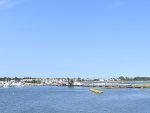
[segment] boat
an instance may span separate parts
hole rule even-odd
[[[103,91],[92,88],[91,87],[90,91],[95,93],[99,94],[103,93]]]

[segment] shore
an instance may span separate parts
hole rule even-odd
[[[134,82],[136,83],[128,82],[120,82],[122,83],[118,82],[78,82],[78,85],[77,83],[72,85],[64,84],[56,84],[58,83],[51,84],[35,83],[25,83],[17,82],[19,83],[13,82],[2,82],[4,83],[0,84],[0,87],[4,88],[13,87],[18,87],[33,86],[61,86],[76,87],[96,87],[109,89],[118,88],[150,88],[150,83],[144,83],[144,82],[136,84],[138,83]]]

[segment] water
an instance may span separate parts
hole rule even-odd
[[[104,90],[104,94],[96,94],[89,91],[89,88],[81,87],[70,88],[64,87],[25,87],[21,88],[0,88],[0,113],[150,113],[150,89],[140,90],[142,89],[116,89]]]

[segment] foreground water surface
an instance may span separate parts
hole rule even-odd
[[[0,113],[150,113],[150,89],[143,89],[145,90],[137,89],[116,89],[104,90],[104,94],[96,94],[89,91],[89,88],[81,87],[46,87],[42,86],[44,87],[33,87],[11,88],[0,88]]]

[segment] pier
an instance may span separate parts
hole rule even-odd
[[[83,84],[84,87],[99,87],[108,89],[119,88],[150,88],[150,84],[138,84],[124,83],[113,83],[109,82],[111,83],[95,83],[87,84]]]

